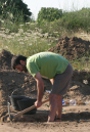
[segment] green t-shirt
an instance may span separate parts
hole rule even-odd
[[[68,60],[61,56],[61,55],[53,53],[54,52],[41,52],[36,54],[35,54],[27,58],[26,65],[26,67],[29,73],[34,77],[36,74],[36,73],[41,72],[39,73],[43,76],[41,77],[45,77],[49,79],[53,78],[56,74],[62,74],[65,70],[66,69],[68,64],[69,64]]]

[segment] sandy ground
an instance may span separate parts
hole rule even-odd
[[[57,123],[51,124],[47,124],[43,123],[41,124],[37,123],[37,124],[32,123],[34,124],[30,123],[15,123],[11,124],[13,123],[5,124],[0,124],[0,132],[21,132],[19,131],[26,132],[43,132],[41,131],[46,132],[55,132],[53,131],[57,132],[61,131],[59,132],[77,132],[75,131],[80,132],[90,132],[90,122],[81,122],[83,123],[69,122],[68,121],[66,122]]]
[[[53,131],[58,132],[77,132],[75,131],[80,132],[90,132],[90,105],[74,106],[64,106],[63,109],[62,121],[61,122],[47,123],[48,109],[46,106],[47,105],[43,105],[42,107],[37,110],[37,113],[33,115],[29,115],[20,117],[14,121],[13,122],[1,123],[0,124],[0,132],[21,132],[19,131],[26,132],[55,132]],[[45,109],[46,107],[46,111]]]

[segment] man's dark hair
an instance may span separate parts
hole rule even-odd
[[[16,66],[16,65],[20,64],[20,60],[26,61],[27,57],[26,57],[22,55],[17,55],[19,56],[13,56],[11,60],[11,66],[14,70]]]

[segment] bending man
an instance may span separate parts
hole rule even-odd
[[[48,122],[52,122],[56,120],[54,119],[61,119],[62,111],[62,96],[65,94],[69,87],[70,82],[73,72],[73,71],[72,67],[67,59],[60,55],[55,53],[49,52],[42,52],[35,54],[31,56],[27,57],[21,55],[15,56],[12,59],[12,60],[11,64],[13,68],[18,70],[22,72],[23,71],[27,72],[28,71],[35,79],[37,83],[37,101],[35,102],[35,106],[38,107],[40,107],[42,105],[42,101],[44,90],[44,83],[42,77],[44,78],[44,77],[50,80],[52,84],[52,87],[51,92],[49,96],[50,102],[50,111],[48,117]]]

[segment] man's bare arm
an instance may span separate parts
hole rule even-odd
[[[44,83],[42,79],[41,74],[38,72],[35,77],[35,79],[37,83],[37,101],[41,102],[43,97],[44,89]]]

